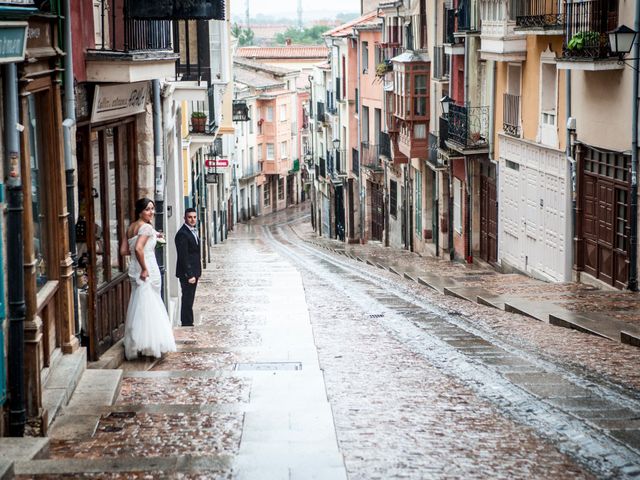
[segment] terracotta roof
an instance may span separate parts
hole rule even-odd
[[[271,47],[242,47],[237,49],[236,56],[247,58],[289,59],[307,59],[325,58],[328,53],[328,48],[323,45],[289,45],[291,46]]]
[[[358,26],[364,25],[370,23],[378,17],[377,11],[374,11],[339,26],[335,28],[324,33],[323,36],[340,37],[348,36],[353,34],[353,29]]]

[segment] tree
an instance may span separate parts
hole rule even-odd
[[[239,40],[238,41],[240,47],[249,45],[253,45],[254,35],[253,29],[248,28],[244,28],[240,27],[236,22],[232,27],[231,32],[232,36]]]
[[[290,39],[293,44],[306,44],[310,45],[315,44],[323,44],[322,34],[330,29],[330,27],[325,25],[318,25],[309,28],[305,28],[302,30],[292,27],[288,28],[285,32],[276,34],[275,39],[276,43],[281,44],[285,44],[287,39]]]

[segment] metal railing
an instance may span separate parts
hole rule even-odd
[[[370,144],[369,142],[361,142],[361,162],[362,166],[374,170],[378,170],[382,169],[382,163],[380,157],[379,145]]]
[[[515,2],[514,6],[516,23],[517,27],[526,28],[559,29],[564,27],[564,15],[561,9],[560,3],[556,0],[523,0],[525,1]]]
[[[592,59],[605,58],[611,55],[607,32],[617,28],[617,11],[610,11],[608,0],[585,0],[580,2],[564,1],[564,7],[566,22],[565,37],[563,47],[563,56],[567,58],[575,58]]]
[[[451,104],[449,108],[448,121],[448,140],[464,148],[483,148],[487,146],[488,142],[489,108],[485,106],[479,107],[474,107],[462,106]]]
[[[520,96],[506,93],[503,96],[503,129],[505,134],[515,137],[520,137]]]
[[[447,56],[444,51],[444,46],[434,46],[433,65],[433,78],[441,80],[449,78],[449,64]]]
[[[97,24],[98,31],[96,36],[100,39],[96,45],[96,49],[103,51],[124,52],[122,53],[163,50],[172,50],[172,22],[168,20],[147,20],[130,18],[128,14],[128,5],[131,0],[99,0],[95,13],[99,16]]]

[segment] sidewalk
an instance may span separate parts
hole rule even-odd
[[[309,223],[298,223],[291,226],[297,235],[307,242],[350,258],[391,272],[433,289],[441,293],[509,312],[518,313],[550,324],[573,329],[599,336],[618,342],[640,347],[640,294],[626,291],[603,291],[589,285],[577,283],[548,283],[520,274],[501,274],[487,266],[454,262],[436,257],[424,257],[410,251],[387,248],[376,242],[371,242],[364,245],[344,243],[340,241],[317,236]]]

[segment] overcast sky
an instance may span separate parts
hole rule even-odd
[[[264,14],[297,17],[297,0],[250,0],[250,15]],[[360,8],[360,0],[302,0],[303,11],[316,12],[321,11],[335,13],[346,13],[359,12]],[[247,0],[232,0],[232,15],[244,16]]]

